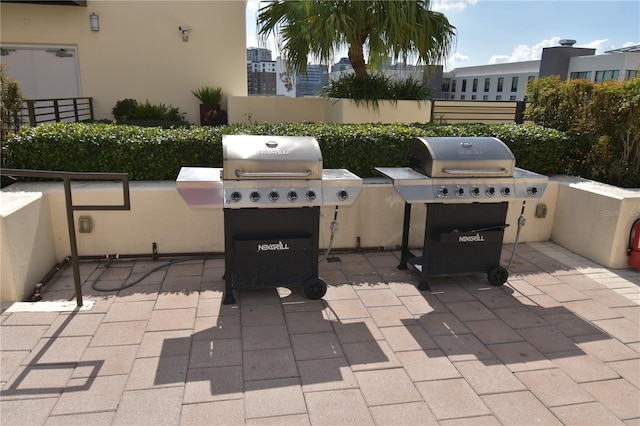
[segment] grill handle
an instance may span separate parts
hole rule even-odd
[[[266,178],[277,178],[281,177],[283,178],[302,177],[306,177],[311,176],[312,172],[311,170],[307,170],[303,172],[247,172],[236,169],[234,174],[238,177]]]
[[[444,168],[441,170],[445,173],[452,175],[465,175],[469,176],[488,175],[503,174],[507,174],[508,172],[507,168],[491,169],[456,169]]]

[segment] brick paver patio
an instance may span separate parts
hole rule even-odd
[[[104,293],[91,289],[91,282],[101,274],[99,287],[115,288],[138,279],[167,260],[118,261],[105,270],[104,263],[89,262],[81,264],[84,299],[96,303],[88,310],[65,312],[11,312],[3,305],[0,330],[1,380],[0,422],[3,426],[74,424],[90,425],[343,424],[540,425],[560,424],[593,425],[640,424],[640,271],[628,269],[610,271],[552,243],[519,244],[508,284],[492,288],[482,275],[433,278],[430,292],[418,292],[414,273],[397,270],[399,252],[336,253],[340,261],[321,263],[320,270],[330,289],[322,300],[308,301],[300,288],[244,291],[237,294],[237,306],[222,305],[224,259],[192,260],[155,271],[131,288]],[[74,300],[71,268],[66,268],[45,287],[44,301]],[[505,245],[502,264],[507,264],[513,245]]]

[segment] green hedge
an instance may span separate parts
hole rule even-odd
[[[408,141],[414,136],[495,136],[505,142],[515,154],[517,166],[544,174],[579,174],[582,161],[578,147],[582,142],[573,140],[565,134],[535,125],[510,125],[464,124],[455,125],[417,124],[409,125],[393,124],[389,125],[379,124],[345,125],[318,123],[250,124],[237,125],[164,129],[159,127],[149,128],[108,124],[58,123],[41,125],[35,128],[24,128],[2,146],[2,166],[6,168],[76,171],[128,173],[131,180],[174,180],[182,166],[222,167],[221,138],[223,134],[252,134],[313,136],[318,139],[323,154],[324,168],[347,168],[362,177],[380,176],[373,168],[377,166],[397,167],[408,165]]]

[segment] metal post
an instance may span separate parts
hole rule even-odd
[[[37,125],[35,113],[35,109],[34,105],[35,101],[31,100],[27,101],[28,112],[30,124],[31,127],[35,127]]]
[[[83,306],[83,301],[81,287],[79,265],[78,253],[75,229],[74,216],[74,212],[72,200],[70,181],[69,177],[63,177],[65,193],[66,210],[69,236],[70,240],[71,256],[74,279],[74,286],[76,295],[77,307]]]
[[[58,100],[56,99],[53,100],[54,105],[54,109],[55,119],[56,122],[60,122],[60,114]]]
[[[74,214],[75,211],[98,211],[121,210],[130,210],[130,199],[128,175],[126,173],[74,172],[51,171],[41,170],[9,169],[5,168],[0,170],[0,175],[51,178],[59,178],[63,180],[69,236],[70,238],[71,257],[74,276],[74,280],[77,303],[79,307],[83,305],[80,277],[78,251],[77,242],[75,233]],[[116,180],[122,182],[123,198],[123,203],[119,205],[74,205],[72,201],[71,184],[71,180]]]
[[[90,98],[87,98],[89,103],[90,119],[93,120],[94,118],[93,106],[92,101],[92,97],[88,97]]]
[[[401,251],[401,255],[400,264],[398,265],[398,269],[407,269],[407,262],[409,255],[408,245],[409,237],[409,232],[411,212],[411,203],[405,202],[404,216],[403,223],[403,231]]]
[[[79,119],[79,115],[77,98],[73,98],[73,105],[75,121],[77,122],[81,121]]]

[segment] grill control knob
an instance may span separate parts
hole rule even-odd
[[[448,196],[449,191],[448,190],[446,187],[444,188],[439,189],[439,195],[440,197],[444,197]]]
[[[509,187],[506,187],[502,188],[501,192],[503,196],[509,196],[510,194],[510,189]]]
[[[232,202],[236,202],[236,203],[240,201],[242,197],[242,195],[240,192],[236,191],[235,191],[233,192],[232,192],[230,197]]]
[[[298,196],[297,192],[294,190],[290,190],[287,196],[287,197],[289,201],[293,201],[292,202],[297,200]]]
[[[343,201],[347,199],[348,197],[348,193],[345,189],[338,191],[337,196],[339,200]]]
[[[273,202],[277,201],[279,198],[279,193],[276,191],[274,190],[270,192],[268,196],[269,200]]]
[[[456,191],[456,196],[461,197],[464,195],[464,188],[460,187],[458,187]]]
[[[495,188],[491,187],[487,188],[485,192],[486,192],[487,196],[491,196],[490,197],[495,195]]]
[[[471,195],[474,197],[478,197],[480,193],[480,189],[477,187],[473,187],[471,191]]]
[[[533,197],[534,196],[538,193],[537,187],[531,187],[527,189],[527,191],[528,195]]]
[[[308,190],[306,194],[306,198],[310,201],[312,201],[316,199],[316,195],[315,191],[311,190]]]
[[[256,202],[260,200],[260,193],[257,191],[252,191],[249,197],[252,202]]]

